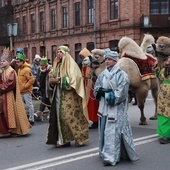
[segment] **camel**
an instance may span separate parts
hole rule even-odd
[[[155,44],[155,40],[153,36],[150,34],[144,34],[144,37],[140,46],[144,53],[148,53],[150,49],[147,48],[150,47],[151,44]]]
[[[158,66],[161,70],[164,66],[165,67],[166,60],[167,61],[170,57],[170,38],[163,36],[161,36],[157,39],[156,44],[149,45],[152,46],[155,56],[157,58],[157,62],[155,66],[155,67]],[[159,82],[158,82],[159,84],[161,83]]]
[[[155,51],[155,55],[157,58],[159,63],[162,64],[163,64],[164,61],[167,60],[168,57],[170,57],[170,38],[164,36],[160,36],[157,40],[155,45],[153,45],[153,47]]]
[[[156,78],[154,73],[149,74],[141,75],[138,65],[132,59],[134,58],[139,61],[140,58],[144,63],[145,60],[145,64],[148,63],[148,57],[152,62],[152,64],[150,64],[150,68],[156,60],[153,56],[147,54],[147,57],[145,54],[142,50],[137,43],[130,38],[126,37],[122,37],[124,38],[121,38],[118,44],[118,45],[120,52],[120,58],[117,63],[120,67],[123,70],[127,73],[130,81],[130,87],[135,92],[139,109],[141,114],[139,125],[147,125],[146,116],[145,118],[144,110],[144,106],[146,98],[148,95],[149,90],[151,90],[151,93],[154,100],[155,106],[155,111],[154,116],[151,117],[151,119],[156,119],[157,98],[158,92],[158,87]],[[92,55],[84,59],[82,63],[84,65],[91,67],[93,70],[98,69],[98,73],[104,70],[105,66],[104,59],[104,55],[107,51],[100,49],[95,49],[91,51]]]

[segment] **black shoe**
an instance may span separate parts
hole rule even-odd
[[[34,122],[33,121],[29,121],[29,123],[33,126],[34,126]]]
[[[43,121],[41,120],[43,119],[38,116],[34,114],[34,120],[37,121]]]
[[[166,144],[170,143],[170,138],[168,138],[162,137],[164,138],[160,138],[160,144]]]
[[[94,129],[98,128],[98,122],[93,122],[93,124],[88,128],[90,129]]]
[[[137,105],[137,102],[136,102],[134,103],[133,104],[133,105]]]

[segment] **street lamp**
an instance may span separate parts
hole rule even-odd
[[[13,51],[13,41],[12,37],[15,36],[17,36],[17,32],[18,24],[17,23],[13,23],[11,24],[7,24],[7,29],[8,35],[10,38],[10,51]]]

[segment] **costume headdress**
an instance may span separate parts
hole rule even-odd
[[[81,50],[79,54],[80,55],[84,57],[87,57],[91,55],[90,51],[86,48],[85,48]]]
[[[40,64],[48,64],[48,59],[46,58],[41,58],[40,60]]]
[[[16,57],[16,59],[18,59],[24,61],[26,60],[26,57],[22,54],[18,53]]]
[[[4,60],[10,62],[12,57],[12,54],[10,50],[8,49],[10,48],[4,48],[3,52],[1,56],[1,60]]]
[[[65,53],[70,51],[68,47],[63,45],[59,47],[58,50],[61,50],[65,55]]]

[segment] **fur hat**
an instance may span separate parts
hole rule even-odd
[[[82,49],[79,53],[79,55],[85,57],[83,58],[90,56],[91,55],[90,51],[86,48]]]
[[[46,64],[47,66],[48,62],[48,59],[46,58],[41,58],[40,60],[40,64]]]
[[[107,51],[107,54],[105,55],[105,59],[108,58],[109,58],[117,62],[119,58],[118,57],[118,53],[114,51]]]
[[[65,53],[70,51],[68,47],[63,45],[59,47],[58,50],[62,51],[64,53],[65,55]]]
[[[25,61],[26,59],[26,57],[22,54],[18,53],[16,57],[17,60],[20,60]]]
[[[41,58],[37,53],[35,56],[35,59],[41,59]]]
[[[12,55],[11,54],[11,50],[10,52],[9,48],[4,48],[3,52],[1,56],[1,60],[4,60],[10,62],[11,60]]]

